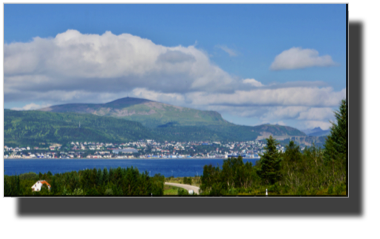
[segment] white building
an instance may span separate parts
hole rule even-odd
[[[31,187],[33,191],[41,191],[41,188],[44,183],[48,188],[49,192],[51,187],[49,183],[48,183],[44,180],[40,180],[38,181]]]

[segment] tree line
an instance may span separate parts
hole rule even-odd
[[[347,110],[346,101],[342,100],[339,110],[335,112],[336,123],[332,123],[331,132],[325,143],[325,150],[314,146],[305,148],[302,152],[299,147],[292,141],[289,142],[284,153],[280,152],[276,147],[279,143],[271,136],[268,138],[264,153],[254,166],[249,162],[243,163],[242,157],[234,158],[230,158],[224,161],[222,167],[209,165],[204,166],[203,174],[201,177],[201,195],[210,195],[214,196],[225,195],[265,195],[266,188],[271,195],[346,195],[347,189]]]
[[[135,167],[127,168],[123,168],[119,167],[115,169],[89,169],[56,174],[50,172],[42,174],[42,173],[37,174],[33,172],[12,176],[4,175],[4,195],[7,196],[93,196],[159,196],[163,195],[164,185],[164,176],[157,174],[152,177],[146,171],[141,173]],[[50,190],[44,184],[39,192],[33,192],[31,188],[38,180],[46,180],[51,186]]]

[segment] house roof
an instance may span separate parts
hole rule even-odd
[[[41,180],[37,181],[43,184],[45,184],[50,187],[51,186],[47,181],[43,180]]]

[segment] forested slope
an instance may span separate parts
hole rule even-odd
[[[37,145],[41,142],[52,143],[65,143],[69,141],[88,141],[111,142],[123,142],[151,138],[156,135],[139,123],[111,117],[102,117],[89,114],[67,113],[56,113],[36,111],[22,111],[4,110],[4,138],[5,144],[18,146],[27,144],[31,145]]]
[[[152,128],[144,127],[141,123],[118,118],[79,113],[58,113],[38,111],[22,111],[4,110],[4,137],[6,146],[28,146],[39,145],[39,143],[66,143],[72,141],[111,142],[115,143],[136,141],[144,139],[153,139],[160,142],[165,141],[178,141],[182,142],[195,141],[248,141],[255,140],[259,135],[266,134],[271,134],[276,136],[289,135],[305,135],[297,129],[285,126],[273,125],[247,126],[235,125],[231,123],[227,125],[189,126],[181,126],[169,124],[160,127]]]

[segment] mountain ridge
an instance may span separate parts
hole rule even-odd
[[[164,138],[176,140],[198,140],[196,141],[216,139],[237,140],[245,141],[248,140],[259,140],[267,138],[271,135],[278,139],[284,139],[293,136],[306,136],[306,134],[295,128],[288,126],[266,124],[254,126],[237,125],[229,122],[223,119],[220,113],[213,111],[204,111],[167,104],[140,98],[126,97],[102,104],[85,104],[77,103],[52,106],[41,109],[39,111],[47,111],[53,113],[77,113],[85,115],[87,114],[105,117],[110,117],[137,122],[141,123],[144,127],[148,127],[156,133],[157,138]]]
[[[214,124],[219,125],[227,125],[231,123],[223,119],[219,112],[213,111],[198,110],[185,107],[176,106],[146,99],[129,97],[126,97],[102,104],[77,103],[73,104],[66,104],[51,106],[39,109],[39,111],[45,111],[59,113],[69,112],[80,113],[88,113],[100,116],[110,116],[139,122],[148,127],[153,128],[170,123],[172,123],[183,126],[193,126],[210,125]]]
[[[240,126],[236,125],[228,126],[221,125],[201,126],[173,126],[151,129],[143,126],[141,123],[113,117],[102,116],[98,116],[91,114],[67,113],[60,113],[37,111],[18,111],[4,109],[4,143],[8,145],[21,146],[28,146],[37,145],[40,143],[65,143],[73,141],[127,142],[135,141],[143,139],[153,139],[157,141],[175,141],[179,142],[198,141],[249,141],[256,140],[259,136],[264,134],[278,136],[289,135],[300,136],[300,131],[291,127],[271,125],[247,126]]]
[[[310,136],[315,136],[317,137],[322,136],[326,136],[330,134],[330,129],[326,130],[322,130],[320,127],[316,127],[314,128],[313,128],[301,130],[303,132],[307,135]]]

